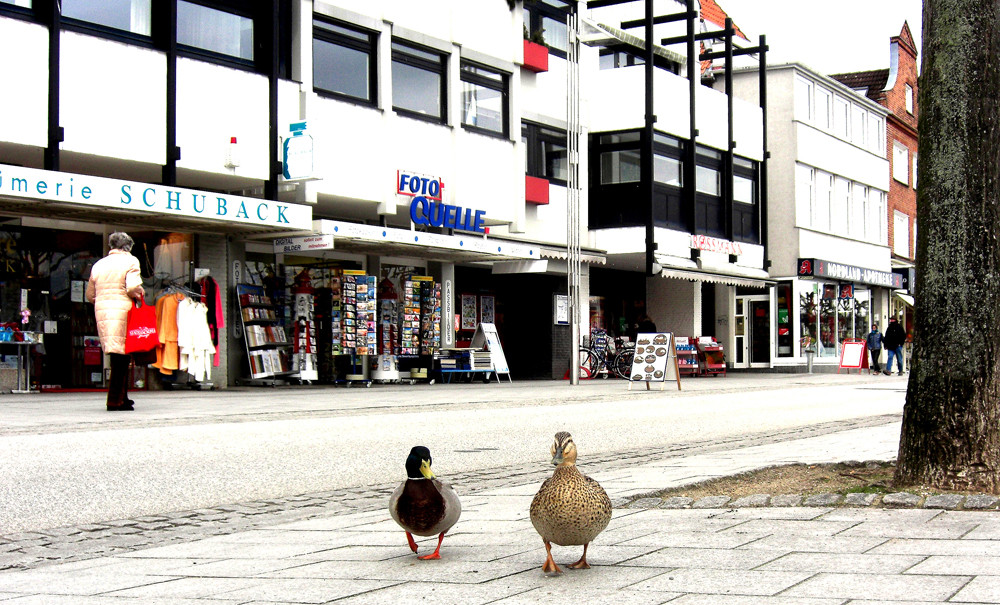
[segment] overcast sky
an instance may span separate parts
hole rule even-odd
[[[823,74],[850,72],[889,67],[889,38],[900,33],[904,21],[908,22],[919,53],[921,46],[921,22],[922,0],[841,0],[837,2],[822,0],[717,0],[719,4],[753,42],[757,42],[760,34],[766,35],[769,50],[767,59],[770,64],[800,62]]]

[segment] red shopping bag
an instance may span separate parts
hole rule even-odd
[[[125,348],[126,353],[146,352],[151,350],[159,344],[156,326],[156,315],[154,306],[144,304],[140,301],[139,306],[134,306],[129,310],[127,322],[127,330]]]

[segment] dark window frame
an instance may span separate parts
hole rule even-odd
[[[391,39],[391,51],[390,64],[398,62],[405,65],[438,74],[440,82],[440,117],[428,115],[409,109],[397,106],[394,99],[390,100],[393,111],[400,115],[427,122],[444,125],[448,125],[448,99],[447,64],[449,55],[438,50],[420,45],[402,38],[395,38]],[[425,58],[408,53],[397,46],[414,50],[419,52],[437,55],[441,61],[436,63]],[[393,82],[393,95],[395,95],[397,88]]]
[[[556,0],[563,2],[567,5],[565,10],[545,3],[540,0],[536,0],[529,3],[525,3],[524,10],[529,17],[528,22],[525,24],[529,32],[529,36],[539,31],[543,30],[543,18],[547,17],[565,24],[567,15],[576,13],[578,8],[577,3],[571,0]],[[565,50],[552,47],[546,43],[550,54],[564,59],[568,58]],[[544,32],[542,34],[544,38]]]
[[[42,16],[39,5],[37,7],[37,1],[33,1],[32,7],[28,8],[0,2],[0,15],[4,16],[37,23],[42,22]]]
[[[752,195],[753,201],[749,203],[733,200],[733,215],[732,219],[733,231],[733,241],[756,244],[760,244],[760,167],[758,162],[734,155],[733,168],[734,177],[738,176],[750,180],[752,184]],[[749,221],[748,229],[744,228],[744,221]]]
[[[318,21],[353,31],[369,38],[367,44],[361,40],[313,26],[313,39],[339,46],[368,53],[369,81],[368,91],[369,99],[364,99],[340,92],[332,91],[317,87],[315,73],[316,68],[315,59],[315,53],[313,53],[313,90],[320,96],[333,98],[371,107],[378,107],[378,44],[379,32],[370,30],[325,16],[313,14],[313,22]]]
[[[477,133],[509,140],[511,136],[510,127],[510,86],[511,74],[483,64],[463,59],[460,62],[459,74],[461,83],[469,83],[499,92],[502,100],[502,128],[501,132],[466,123],[464,107],[460,122],[462,128]],[[470,72],[463,68],[472,67],[479,70],[490,72],[500,77],[500,82],[481,74]],[[461,93],[464,94],[464,87]]]
[[[155,4],[155,0],[151,0],[151,35],[144,35],[94,22],[87,21],[62,14],[60,16],[60,27],[62,31],[69,31],[102,38],[146,48],[157,48],[155,41],[157,33],[157,8]],[[43,9],[37,2],[33,2],[33,10],[37,16],[41,17]]]
[[[258,66],[260,62],[269,63],[266,57],[261,57],[263,44],[269,36],[269,32],[262,31],[266,26],[269,30],[269,20],[260,18],[259,14],[243,9],[241,3],[218,1],[196,0],[171,0],[178,2],[182,1],[214,10],[231,14],[251,20],[253,35],[253,56],[250,60],[190,45],[177,41],[177,51],[179,57],[193,58],[203,61],[255,72],[261,70],[264,66]]]
[[[548,143],[560,143],[567,156],[566,170],[569,171],[568,160],[567,135],[565,130],[528,121],[522,121],[522,140],[524,141],[527,167],[526,174],[533,177],[547,179],[551,185],[567,186],[567,180],[549,175],[544,161],[543,144]]]
[[[634,66],[643,66],[646,58],[641,55],[631,52],[622,45],[617,45],[599,49],[599,58],[613,56],[614,65],[610,69],[615,69]],[[658,55],[654,55],[654,66],[676,75],[680,74],[680,64]],[[623,59],[626,64],[622,64]]]

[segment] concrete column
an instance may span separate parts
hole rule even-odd
[[[230,236],[225,239],[226,258],[224,266],[215,276],[220,288],[223,289],[223,300],[226,313],[226,348],[227,354],[226,365],[219,368],[221,374],[224,367],[227,371],[226,386],[236,385],[238,379],[244,376],[249,376],[248,363],[239,304],[235,291],[237,283],[244,283],[246,274],[246,244],[242,238]],[[215,383],[222,388],[222,379],[218,378]],[[237,282],[236,274],[238,267],[241,282]],[[225,281],[220,279],[224,275]]]

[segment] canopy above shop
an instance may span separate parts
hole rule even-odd
[[[537,260],[541,258],[540,249],[536,247],[485,236],[464,234],[450,235],[322,219],[313,221],[313,234],[309,236],[274,239],[275,252],[300,255],[320,255],[323,251],[334,250],[357,254],[412,257],[443,262],[471,262],[525,260]]]
[[[777,283],[773,280],[765,279],[766,275],[765,271],[758,271],[762,274],[759,278],[720,274],[701,271],[686,270],[669,268],[663,268],[660,272],[660,276],[665,278],[680,279],[725,284],[729,285],[750,287],[764,289]]]
[[[894,296],[900,300],[908,306],[913,307],[915,302],[914,297],[908,294],[896,291],[893,291]]]

